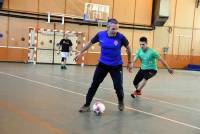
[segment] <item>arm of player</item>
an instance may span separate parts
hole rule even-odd
[[[71,45],[69,48],[69,53],[71,57],[72,55],[72,50],[73,52]]]
[[[92,44],[93,43],[89,42],[79,51],[81,52],[78,52],[75,56],[74,60],[77,61],[82,55],[82,54],[92,46]]]
[[[60,44],[58,43],[55,45],[58,47],[57,52],[57,54],[60,54]]]
[[[173,74],[174,72],[168,65],[162,58],[161,56],[158,60],[162,63],[163,66],[167,69],[170,74]]]
[[[132,72],[133,65],[132,64],[131,51],[130,47],[127,45],[126,48],[127,55],[128,61],[127,68],[129,72]]]

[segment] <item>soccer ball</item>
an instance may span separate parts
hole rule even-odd
[[[99,102],[95,102],[92,108],[93,112],[98,116],[103,114],[105,110],[105,105],[103,103]]]

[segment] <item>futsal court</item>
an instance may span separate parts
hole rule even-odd
[[[0,0],[0,134],[200,134],[200,8],[200,0]],[[86,97],[89,87],[91,90],[87,98],[91,97],[99,83],[107,72],[109,72],[98,89],[90,105],[91,112],[87,112],[90,99],[86,103]],[[105,107],[105,111],[99,115],[95,114],[93,107],[96,102],[101,103]],[[143,86],[142,95],[132,98]],[[128,73],[127,67],[133,71]],[[133,58],[138,59],[136,63]],[[135,76],[137,77],[133,84]],[[121,80],[123,75],[123,83]],[[139,72],[140,75],[135,75]],[[102,109],[98,107],[97,110]]]
[[[116,96],[112,85],[112,81],[109,75],[106,78],[97,92],[93,103],[98,100],[105,104],[106,109],[102,116],[96,116],[93,112],[83,113],[78,112],[79,109],[85,101],[85,95],[90,85],[95,66],[87,66],[83,67],[79,66],[69,65],[67,70],[60,70],[60,66],[56,65],[48,65],[42,64],[36,65],[16,63],[0,63],[0,87],[0,113],[1,117],[0,124],[0,132],[3,134],[19,134],[23,133],[36,134],[99,134],[103,133],[112,134],[158,134],[162,132],[164,134],[200,134],[200,124],[199,120],[200,114],[200,103],[199,92],[200,86],[199,87],[200,74],[197,72],[192,72],[177,70],[174,76],[170,76],[165,69],[160,69],[158,75],[151,80],[149,82],[144,91],[142,96],[134,99],[130,95],[133,89],[132,81],[137,69],[136,67],[131,75],[124,67],[124,81],[125,103],[125,110],[122,112],[118,110],[117,105],[118,105]]]

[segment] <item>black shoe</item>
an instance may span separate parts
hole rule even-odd
[[[83,105],[79,110],[79,112],[83,113],[84,112],[90,112],[90,106],[87,106]]]
[[[67,69],[67,67],[65,66],[63,66],[63,69]]]
[[[123,102],[119,102],[118,107],[119,110],[122,111],[124,110],[124,106],[125,107]]]
[[[131,95],[132,98],[136,98],[136,96],[133,92]]]
[[[64,69],[62,65],[61,68],[62,69]]]

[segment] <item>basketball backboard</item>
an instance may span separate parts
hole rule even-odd
[[[98,22],[98,25],[103,25],[101,24],[106,23],[109,18],[109,5],[104,5],[93,3],[85,3],[84,13],[84,17],[83,18],[85,21]]]

